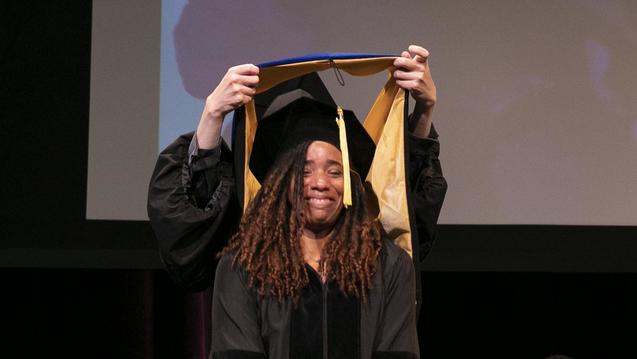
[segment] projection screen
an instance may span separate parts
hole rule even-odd
[[[441,140],[441,160],[449,188],[439,223],[448,224],[637,225],[637,72],[633,66],[637,53],[637,3],[629,0],[617,1],[436,1],[331,1],[315,2],[287,1],[163,1],[162,5],[141,1],[93,1],[93,28],[87,219],[144,220],[147,185],[158,152],[180,134],[195,129],[205,99],[230,65],[255,63],[314,52],[361,52],[399,54],[409,43],[421,44],[431,51],[430,63],[439,93],[433,120]],[[363,119],[385,78],[384,74],[369,79],[346,77],[342,88],[329,71],[321,75],[336,99]],[[223,135],[229,137],[229,120]]]

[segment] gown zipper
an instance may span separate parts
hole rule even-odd
[[[328,336],[327,329],[327,292],[328,288],[327,283],[322,281],[322,294],[323,298],[322,305],[323,309],[322,326],[323,336],[322,334],[323,344],[323,359],[328,359],[328,339],[327,334]]]

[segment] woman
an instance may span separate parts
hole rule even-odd
[[[302,97],[262,121],[260,129],[272,122],[284,124],[282,151],[266,177],[260,190],[245,212],[237,233],[223,251],[217,272],[213,294],[212,335],[212,358],[379,358],[418,358],[418,343],[416,333],[414,268],[407,253],[382,237],[380,225],[371,216],[366,204],[366,192],[360,179],[368,170],[361,167],[356,155],[366,143],[349,143],[357,149],[352,152],[351,206],[343,208],[345,182],[338,128],[334,120],[337,110]],[[358,122],[353,116],[346,114],[349,124],[347,129],[348,137],[352,137]]]

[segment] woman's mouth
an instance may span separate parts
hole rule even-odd
[[[323,197],[310,197],[306,200],[310,205],[318,207],[324,206],[332,203],[333,202],[333,198]]]

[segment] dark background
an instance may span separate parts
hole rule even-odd
[[[0,4],[0,97],[2,168],[0,240],[0,281],[2,290],[0,320],[5,334],[0,342],[0,358],[34,358],[57,354],[69,357],[121,358],[205,358],[208,343],[204,333],[209,322],[209,292],[191,294],[173,285],[161,268],[154,238],[147,221],[85,221],[91,33],[91,1],[47,2],[12,2]],[[423,278],[424,301],[419,328],[423,358],[456,358],[471,357],[542,358],[558,353],[577,358],[637,357],[637,231],[636,227],[564,226],[471,226],[441,225],[438,240],[429,258]]]

